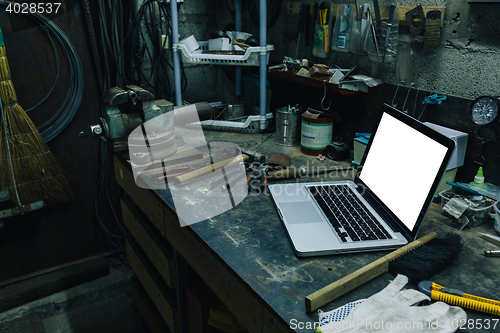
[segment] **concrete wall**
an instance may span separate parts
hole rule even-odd
[[[413,41],[407,27],[400,26],[399,33],[398,58],[396,63],[384,64],[371,61],[367,56],[331,51],[328,59],[320,59],[324,63],[331,66],[336,65],[346,69],[358,64],[356,72],[380,78],[385,82],[395,84],[404,79],[406,87],[414,82],[414,87],[442,94],[459,96],[464,98],[473,99],[480,95],[499,95],[498,90],[500,79],[498,68],[500,45],[498,20],[500,16],[500,5],[492,4],[469,4],[464,0],[428,0],[414,1],[406,0],[397,4],[401,6],[417,6],[415,5],[446,7],[439,46],[434,57],[426,65],[422,65],[423,45]],[[275,49],[270,56],[273,62],[282,62],[284,56],[295,56],[298,36],[297,29],[298,18],[286,14],[287,1],[283,1],[281,14],[277,22],[268,32],[268,43],[274,45]],[[222,27],[229,22],[234,21],[233,14],[228,11],[225,1],[215,1],[216,14],[215,27]],[[258,35],[258,28],[250,21],[246,5],[243,11],[243,30]],[[311,47],[304,47],[304,39],[302,37],[298,57],[312,59]],[[196,4],[206,2],[199,0],[190,0],[182,5],[186,11],[188,3]],[[389,5],[391,0],[380,1],[381,5]]]

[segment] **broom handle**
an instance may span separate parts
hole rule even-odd
[[[381,258],[363,267],[339,280],[309,295],[305,299],[306,310],[309,312],[313,311],[324,305],[349,292],[389,270],[389,262],[407,253],[429,241],[437,236],[436,232],[432,232],[392,252]]]
[[[0,107],[1,113],[6,142],[6,145],[9,159],[12,176],[13,181],[13,185],[18,203],[18,206],[22,206],[22,204],[20,200],[16,182],[15,175],[13,167],[13,163],[11,154],[9,141],[8,137],[6,121],[3,106],[3,102],[0,96]]]

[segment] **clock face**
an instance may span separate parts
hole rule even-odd
[[[471,113],[472,120],[479,125],[486,125],[491,123],[497,119],[499,112],[499,103],[498,99],[492,97],[484,96],[475,100],[472,106]]]

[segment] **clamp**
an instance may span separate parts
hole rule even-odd
[[[101,97],[101,103],[102,107],[100,123],[95,125],[90,126],[90,132],[81,132],[78,137],[83,138],[91,135],[92,137],[103,136],[107,139],[114,140],[126,140],[126,136],[143,123],[173,110],[173,103],[163,100],[155,100],[152,93],[140,87],[133,85],[128,85],[125,90],[116,86],[105,91]],[[158,128],[150,129],[158,132],[165,131],[165,125],[159,121]],[[126,149],[126,145],[121,147]]]
[[[439,105],[442,104],[442,101],[446,100],[446,95],[442,95],[434,94],[433,95],[427,96],[422,103],[425,104],[435,104]]]

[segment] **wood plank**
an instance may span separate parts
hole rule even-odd
[[[109,266],[106,260],[103,256],[94,256],[71,263],[66,264],[3,282],[0,286],[0,312],[4,311],[52,294],[109,274]]]
[[[299,16],[300,9],[302,2],[292,1],[287,1],[287,5],[286,9],[289,16]],[[399,25],[408,25],[405,14],[414,8],[416,8],[412,6],[399,6]],[[437,10],[441,11],[441,27],[443,24],[445,7],[431,7],[425,6],[423,8],[424,14],[432,10]],[[389,6],[380,6],[380,12],[382,18],[387,18],[389,13]],[[333,4],[333,11],[332,20],[336,19],[337,8],[337,4]],[[314,8],[314,4],[310,1],[310,17],[313,18]]]
[[[211,332],[213,329],[208,324],[208,319],[210,316],[210,307],[219,305],[222,303],[203,281],[199,281],[186,287],[186,301],[188,325],[188,333],[202,333]]]
[[[0,332],[5,333],[45,333],[45,331],[41,317],[39,313],[32,313],[23,317],[12,320],[5,323],[0,324]]]
[[[153,202],[147,203],[146,207],[155,207],[159,204],[164,210],[160,213],[154,213],[164,217],[165,237],[169,242],[182,256],[214,292],[217,296],[236,317],[249,332],[262,332],[262,307],[258,298],[239,279],[236,275],[219,260],[216,254],[212,253],[194,234],[188,227],[181,227],[176,215],[158,198],[152,195],[150,197]],[[130,196],[135,203],[144,211],[145,207],[138,203],[144,204],[143,195],[145,190],[139,191],[133,180],[133,176],[129,165],[127,168],[115,155],[115,172],[118,182]]]
[[[325,287],[309,295],[305,299],[305,306],[307,311],[310,312],[316,310],[320,307],[351,291],[367,282],[389,270],[389,262],[409,252],[433,239],[437,236],[437,232],[431,232],[406,245],[397,249],[369,264]]]
[[[309,295],[305,299],[305,306],[307,311],[309,312],[313,311],[360,286],[378,276],[388,271],[389,263],[385,258],[380,258],[380,259],[367,265],[356,271],[317,291]]]
[[[131,279],[131,297],[134,304],[138,310],[141,314],[148,327],[152,333],[161,333],[168,332],[168,327],[158,311],[155,307],[151,299],[148,295],[144,288],[141,284],[137,277],[133,276]]]
[[[167,249],[166,241],[159,233],[150,222],[143,219],[135,208],[133,203],[128,198],[121,198],[121,204],[123,221],[148,258],[155,267],[169,288],[175,288],[176,284],[175,261],[172,253]]]
[[[172,333],[179,333],[179,320],[178,311],[176,307],[175,302],[169,294],[165,284],[143,252],[135,240],[131,239],[127,239],[126,250],[127,248],[127,258],[132,268],[157,309],[166,323]]]
[[[150,190],[144,189],[137,186],[134,180],[132,172],[129,166],[124,165],[120,159],[115,155],[114,157],[115,177],[118,183],[133,199],[136,204],[137,204],[152,223],[159,231],[162,236],[164,236],[165,232],[163,216],[163,206],[153,195]]]

